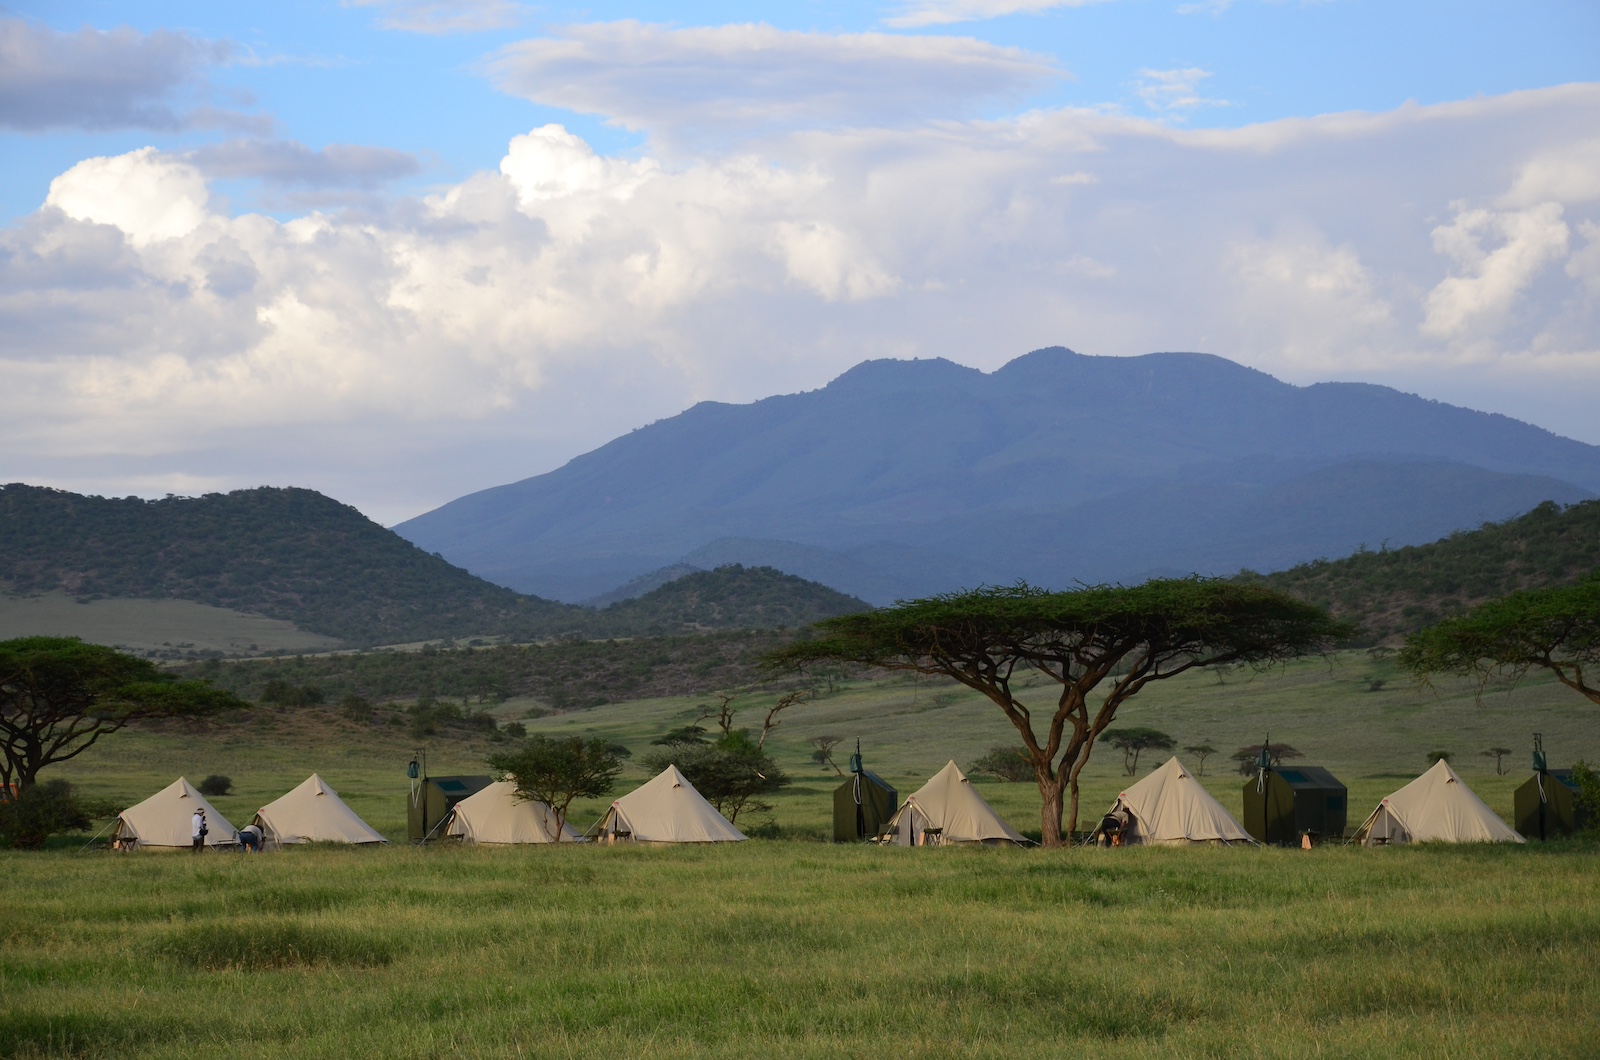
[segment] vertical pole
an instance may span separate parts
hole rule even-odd
[[[1534,733],[1534,762],[1539,791],[1538,822],[1540,842],[1546,841],[1546,796],[1547,763],[1542,747],[1542,733]]]

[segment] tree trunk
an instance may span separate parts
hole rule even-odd
[[[1038,778],[1038,786],[1042,797],[1041,816],[1041,841],[1044,848],[1058,848],[1062,846],[1063,784],[1061,778]]]

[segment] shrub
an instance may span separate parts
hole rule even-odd
[[[30,786],[17,796],[0,799],[0,845],[21,849],[39,849],[50,836],[63,832],[83,830],[89,827],[92,819],[117,812],[113,809],[80,799],[68,781],[52,780]]]
[[[1584,830],[1591,834],[1600,834],[1600,774],[1583,760],[1577,760],[1572,769],[1572,778],[1577,787],[1576,802],[1579,809],[1587,812],[1587,823]]]
[[[1447,761],[1452,757],[1451,752],[1443,750],[1436,750],[1428,753],[1427,758],[1430,767],[1441,761]]]
[[[508,736],[519,739],[525,738],[527,734],[526,726],[520,722],[514,721],[508,723],[502,727],[501,731]]]
[[[218,797],[228,795],[232,789],[233,784],[230,778],[224,775],[212,774],[204,778],[197,786],[198,792],[208,797]]]

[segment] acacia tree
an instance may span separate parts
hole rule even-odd
[[[1172,750],[1176,745],[1175,738],[1162,731],[1145,727],[1126,727],[1107,731],[1103,737],[1111,746],[1124,752],[1124,768],[1127,776],[1136,776],[1140,753],[1145,750]]]
[[[1198,761],[1195,771],[1196,776],[1204,776],[1205,762],[1210,755],[1217,753],[1218,748],[1204,742],[1199,744],[1185,746],[1184,751]]]
[[[1426,685],[1438,674],[1458,674],[1476,678],[1480,690],[1495,676],[1521,677],[1534,668],[1548,669],[1566,686],[1600,705],[1600,680],[1584,669],[1600,663],[1600,570],[1583,581],[1569,586],[1524,591],[1484,603],[1462,617],[1452,618],[1410,636],[1398,657],[1400,664]]]
[[[1044,846],[1061,846],[1063,813],[1070,807],[1069,832],[1077,826],[1080,776],[1096,742],[1123,703],[1151,683],[1200,667],[1236,664],[1263,667],[1300,655],[1323,652],[1356,630],[1329,617],[1323,610],[1265,587],[1197,577],[1153,580],[1134,587],[1095,586],[1068,592],[1050,592],[1022,584],[945,595],[821,621],[817,637],[769,654],[765,662],[770,669],[801,669],[817,663],[849,662],[884,669],[947,676],[986,696],[1019,731],[1042,800],[1041,831]],[[1025,679],[1035,673],[1060,688],[1033,707],[1024,701]],[[1091,707],[1090,696],[1106,682],[1099,707]]]
[[[600,737],[585,739],[578,736],[559,738],[536,734],[517,749],[490,756],[488,762],[495,771],[515,784],[517,799],[542,802],[551,812],[544,816],[552,842],[560,842],[571,803],[579,797],[601,797],[611,793],[628,750]]]
[[[207,716],[226,708],[246,706],[242,700],[203,681],[180,679],[159,669],[154,663],[75,638],[31,637],[0,642],[0,783],[24,790],[34,785],[42,768],[71,759],[92,747],[101,738],[139,720]]]

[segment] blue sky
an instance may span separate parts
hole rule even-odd
[[[105,492],[186,492],[267,483],[315,485],[393,521],[472,489],[541,472],[617,434],[702,399],[741,400],[812,386],[869,356],[944,356],[987,369],[1045,343],[1110,355],[1203,348],[1298,382],[1361,378],[1515,416],[1600,444],[1592,410],[1600,391],[1600,176],[1600,4],[1377,2],[922,0],[894,3],[520,5],[510,0],[375,0],[363,3],[49,3],[0,8],[1,324],[13,338],[0,375],[32,402],[0,460],[5,477]]]

